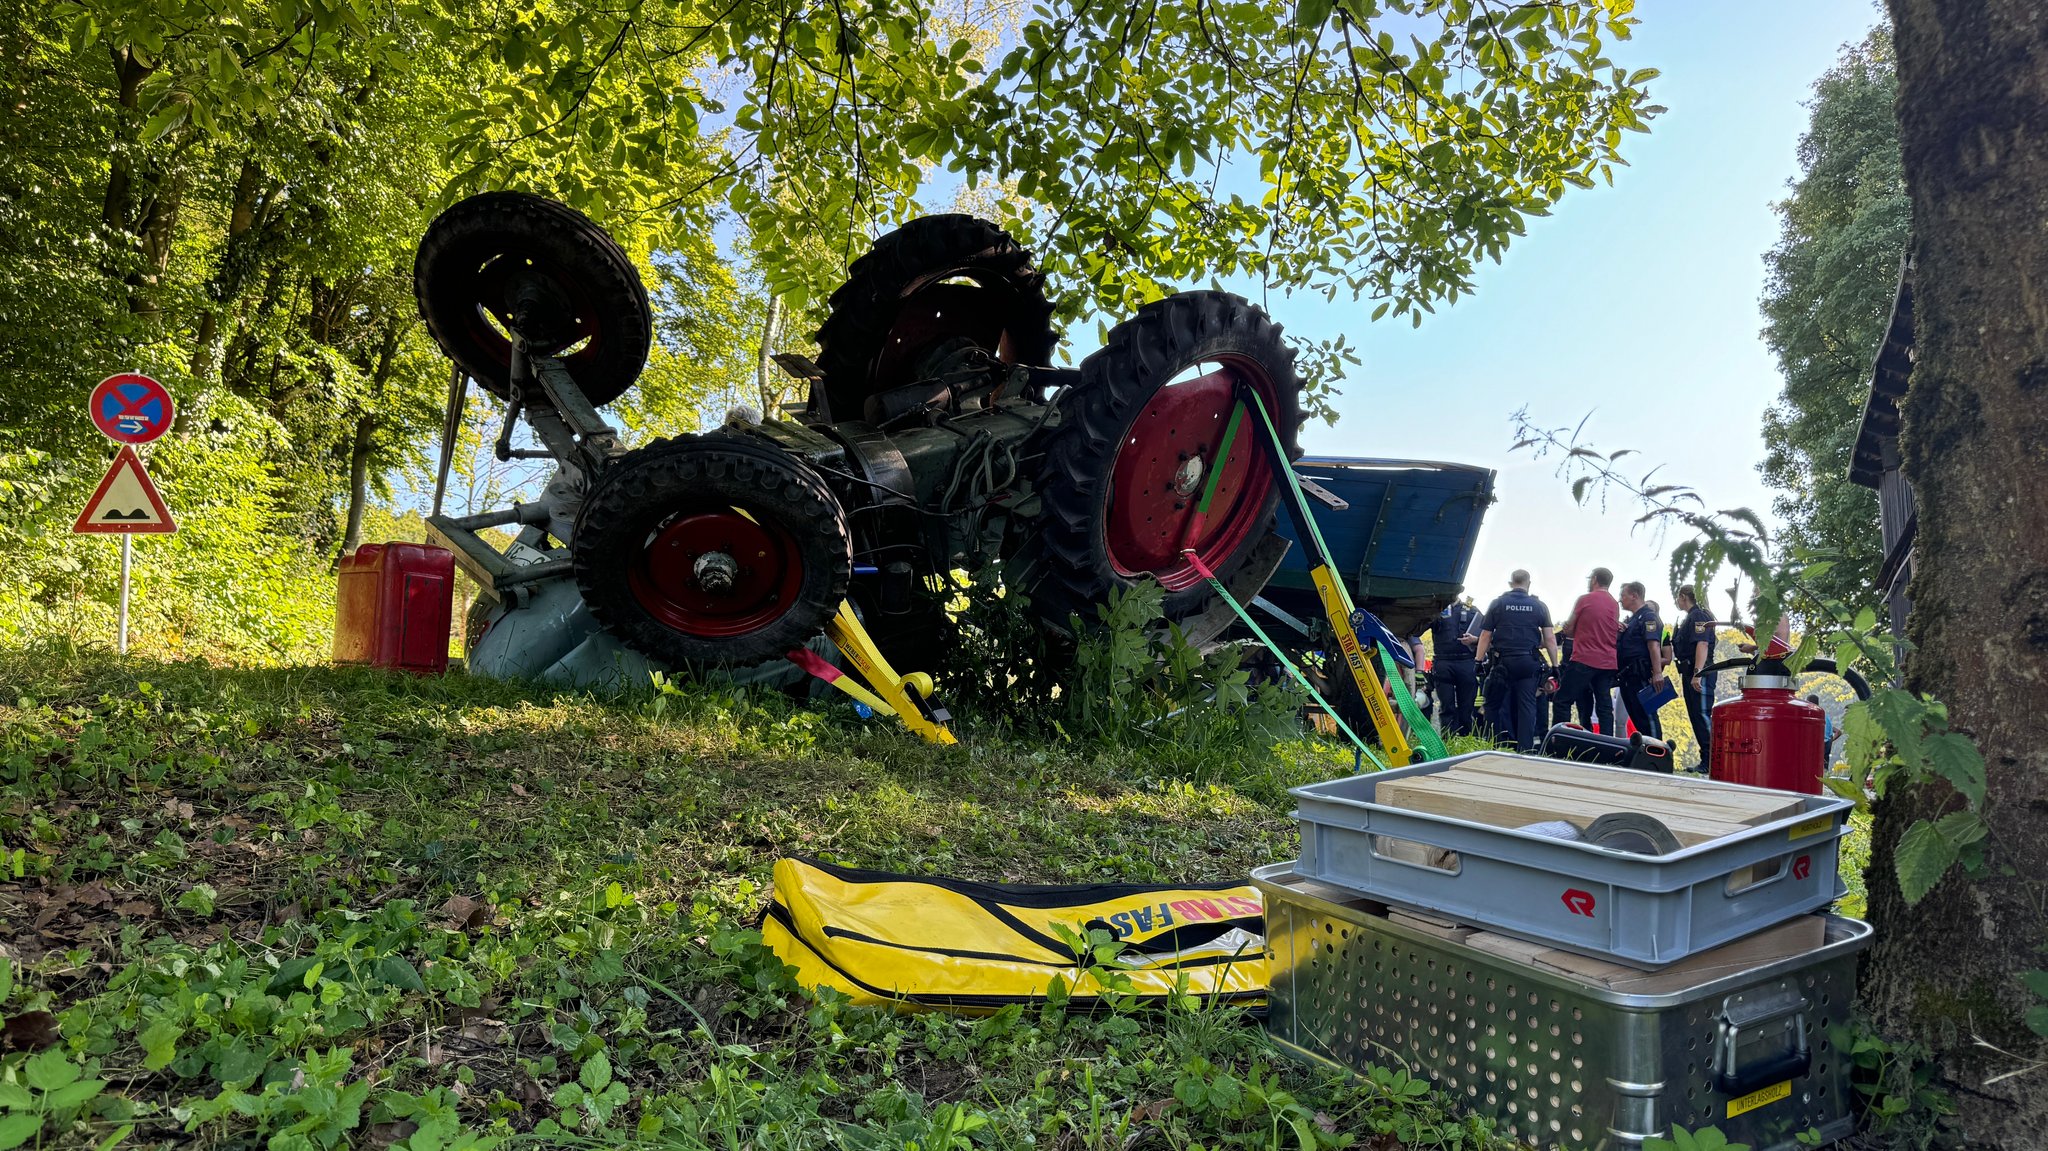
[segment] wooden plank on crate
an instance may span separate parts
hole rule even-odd
[[[1744,824],[1757,825],[1795,814],[1802,805],[1796,797],[1752,793],[1714,786],[1710,782],[1647,772],[1615,771],[1564,761],[1497,755],[1481,755],[1449,766],[1444,774],[1477,775],[1520,783],[1540,782],[1591,790],[1609,790],[1676,799],[1745,813]]]
[[[1797,797],[1735,793],[1649,772],[1615,772],[1560,762],[1522,762],[1502,759],[1503,763],[1464,772],[1455,765],[1431,777],[1545,798],[1565,795],[1618,803],[1620,811],[1636,811],[1657,817],[1691,817],[1750,827],[1799,813],[1803,803]]]
[[[1615,990],[1639,994],[1668,993],[1818,950],[1825,942],[1826,917],[1820,913],[1800,916],[1663,968],[1645,969],[1585,956],[1514,937],[1484,931],[1476,932],[1462,940],[1468,946],[1524,965],[1568,975]]]
[[[1427,913],[1400,908],[1389,908],[1388,920],[1440,938],[1455,940],[1463,940],[1478,931],[1474,927]]]
[[[1583,828],[1606,813],[1635,810],[1654,816],[1666,825],[1684,846],[1692,846],[1743,831],[1744,825],[1686,811],[1680,804],[1641,804],[1632,797],[1614,793],[1558,791],[1542,795],[1511,790],[1495,783],[1458,779],[1444,773],[1379,782],[1375,790],[1375,802],[1388,806],[1509,829],[1562,818]]]

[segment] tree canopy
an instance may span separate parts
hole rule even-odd
[[[1020,5],[1016,0],[664,0],[601,6],[584,0],[68,0],[55,6],[0,0],[0,82],[19,99],[0,131],[0,366],[11,386],[0,397],[0,547],[37,555],[25,595],[47,608],[104,586],[105,552],[62,531],[103,461],[76,407],[98,377],[131,368],[157,375],[181,401],[181,420],[152,462],[194,531],[149,548],[143,574],[166,587],[234,586],[272,556],[279,586],[308,578],[285,571],[353,543],[361,508],[430,452],[448,372],[416,321],[409,288],[412,248],[436,210],[475,190],[512,186],[564,198],[610,229],[638,261],[659,302],[659,346],[641,392],[616,406],[621,421],[644,434],[688,428],[710,395],[755,395],[762,333],[773,322],[781,348],[801,351],[846,263],[883,229],[965,195],[1037,247],[1068,318],[1119,318],[1140,301],[1225,276],[1377,302],[1375,314],[1415,314],[1470,291],[1473,272],[1568,190],[1610,176],[1625,131],[1646,126],[1650,70],[1627,72],[1606,54],[1633,26],[1630,0],[1515,5],[1479,0],[1206,0],[1185,6]],[[1327,389],[1348,353],[1340,340],[1307,357]]]
[[[1893,113],[1896,84],[1889,32],[1879,27],[1815,83],[1810,125],[1799,146],[1801,175],[1779,206],[1781,241],[1766,256],[1768,276],[1762,302],[1765,339],[1779,360],[1785,383],[1779,401],[1765,413],[1763,477],[1779,494],[1773,507],[1786,526],[1780,541],[1835,560],[1833,569],[1813,579],[1817,591],[1855,606],[1877,606],[1876,578],[1883,559],[1875,494],[1851,483],[1847,476],[1876,350],[1882,344],[1910,228],[1910,207],[1901,170],[1897,123]]]

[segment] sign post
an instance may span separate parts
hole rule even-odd
[[[136,446],[154,441],[170,430],[176,408],[167,390],[155,380],[134,372],[108,377],[95,388],[88,402],[88,413],[97,429],[121,446],[114,461],[73,526],[74,533],[119,534],[121,538],[121,568],[117,624],[117,651],[127,653],[132,569],[132,536],[138,533],[165,534],[178,530],[174,519],[144,467]]]

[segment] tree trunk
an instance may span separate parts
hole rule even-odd
[[[757,392],[760,398],[762,419],[775,419],[780,389],[771,385],[776,370],[772,360],[780,317],[780,305],[778,296],[769,294],[757,363]]]
[[[2040,490],[2048,471],[2048,70],[2048,10],[2037,0],[1890,0],[1899,70],[1897,109],[1915,225],[1915,369],[1902,407],[1904,468],[1916,491],[1918,530],[1910,628],[1909,686],[1946,701],[1952,726],[1977,740],[1988,769],[1986,868],[1978,878],[1953,873],[1916,907],[1905,906],[1889,860],[1912,821],[1962,806],[1944,786],[1900,790],[1878,806],[1868,890],[1877,939],[1864,975],[1864,999],[1884,1034],[1923,1041],[1935,1049],[1972,1147],[2048,1147],[2048,1068],[1989,1084],[2024,1064],[1975,1044],[1978,1037],[2019,1056],[2039,1056],[2043,1044],[2020,1021],[2033,1000],[2020,973],[2048,967],[2048,889],[2048,505]]]
[[[253,229],[261,170],[253,158],[244,158],[235,185],[223,252],[209,291],[212,301],[200,317],[190,369],[195,378],[204,380],[212,374],[222,351],[218,330],[220,310],[228,305],[238,293],[246,276],[248,236]]]
[[[337,560],[355,550],[361,543],[362,526],[367,499],[368,468],[373,447],[377,420],[373,415],[366,414],[359,417],[355,428],[350,457],[349,500],[346,517],[344,534]]]
[[[350,453],[349,501],[345,521],[344,535],[336,560],[360,546],[363,519],[366,506],[369,468],[380,421],[375,414],[366,413],[359,416],[354,432]],[[377,400],[382,399],[395,364],[403,333],[403,321],[393,319],[386,321],[377,361],[371,377],[372,393]]]

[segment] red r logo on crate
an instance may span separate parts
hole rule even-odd
[[[1801,855],[1794,860],[1790,868],[1792,877],[1797,880],[1804,880],[1808,878],[1811,868],[1811,860],[1809,855]]]
[[[1591,893],[1577,889],[1566,889],[1562,895],[1562,900],[1570,912],[1576,915],[1591,917],[1594,913],[1595,899]]]

